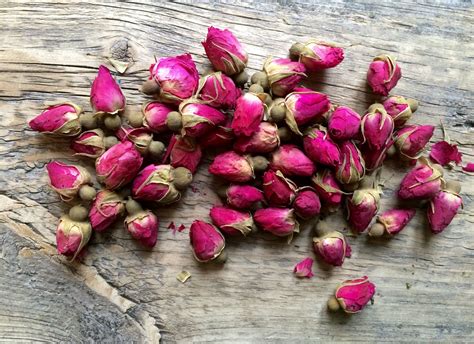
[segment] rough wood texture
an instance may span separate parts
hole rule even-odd
[[[205,163],[193,183],[197,191],[189,191],[177,207],[160,209],[161,225],[158,244],[151,253],[136,245],[118,223],[114,230],[94,238],[83,263],[67,264],[54,253],[54,232],[57,219],[66,208],[48,187],[43,165],[53,158],[74,161],[65,140],[45,138],[27,128],[26,122],[40,111],[45,101],[70,100],[88,106],[89,87],[100,63],[108,63],[107,57],[133,62],[125,75],[119,77],[131,111],[137,111],[145,98],[137,91],[154,56],[168,56],[190,51],[203,72],[209,66],[200,43],[209,24],[232,29],[249,51],[251,72],[259,69],[266,55],[284,56],[292,42],[313,36],[338,42],[346,47],[346,59],[341,66],[314,78],[314,87],[328,93],[334,103],[348,105],[361,112],[375,99],[365,87],[365,72],[372,57],[384,51],[397,55],[404,75],[395,92],[419,99],[421,105],[412,122],[438,125],[442,119],[452,140],[458,143],[466,161],[474,161],[473,107],[473,5],[455,1],[433,4],[351,2],[303,4],[239,2],[233,5],[174,3],[111,2],[102,4],[70,1],[28,3],[0,2],[0,244],[0,339],[13,342],[158,342],[161,335],[162,342],[273,342],[358,341],[456,342],[472,340],[474,296],[472,262],[474,246],[473,179],[457,169],[446,174],[463,183],[464,210],[444,233],[435,237],[428,234],[422,209],[406,230],[392,240],[369,242],[365,235],[350,239],[354,254],[341,269],[317,269],[312,280],[297,280],[290,272],[297,261],[311,254],[311,230],[305,230],[290,245],[268,236],[228,241],[229,260],[223,267],[199,266],[189,251],[187,231],[174,235],[166,228],[170,220],[188,227],[195,218],[206,219],[208,210],[216,200]],[[328,315],[325,302],[339,281],[368,274],[378,287],[374,305],[357,316]],[[394,191],[406,167],[392,166],[386,169],[383,209],[394,202]],[[182,269],[192,272],[191,280],[182,285],[175,277]],[[337,230],[345,227],[341,216],[332,217]],[[441,139],[441,130],[436,131],[433,141]]]

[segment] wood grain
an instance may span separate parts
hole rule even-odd
[[[138,111],[145,99],[137,90],[155,56],[170,56],[190,51],[202,72],[210,68],[200,44],[209,25],[230,28],[244,44],[250,54],[249,72],[259,69],[266,55],[285,56],[291,43],[313,37],[338,42],[346,48],[346,59],[339,67],[313,78],[313,87],[329,94],[333,103],[350,106],[361,112],[375,99],[365,87],[365,74],[372,57],[385,51],[397,56],[404,75],[395,92],[419,99],[421,106],[411,122],[438,125],[442,120],[452,141],[458,143],[465,161],[474,161],[474,139],[473,6],[467,2],[416,4],[409,2],[275,2],[241,1],[231,5],[182,2],[86,2],[72,1],[0,2],[0,244],[0,339],[9,342],[151,342],[178,343],[200,342],[237,343],[283,343],[360,341],[369,342],[466,342],[472,340],[474,299],[472,262],[474,247],[473,178],[456,169],[447,172],[448,177],[462,181],[464,209],[443,234],[434,237],[428,234],[422,208],[405,231],[390,241],[368,241],[365,235],[350,239],[354,254],[341,269],[317,268],[313,280],[296,280],[291,272],[296,261],[311,255],[311,230],[305,229],[289,246],[281,240],[261,235],[244,240],[232,239],[228,242],[229,261],[222,267],[198,265],[189,251],[187,231],[173,235],[166,227],[170,221],[188,226],[195,218],[208,219],[208,210],[217,199],[205,163],[194,180],[195,192],[189,190],[178,207],[159,209],[161,224],[158,244],[150,253],[134,243],[119,223],[114,230],[94,238],[82,263],[68,264],[54,254],[54,232],[57,219],[66,208],[48,186],[43,166],[53,158],[93,165],[89,161],[72,158],[66,140],[45,138],[31,131],[25,123],[40,111],[45,101],[70,100],[88,107],[89,88],[99,65],[113,58],[132,63],[119,79],[128,99],[129,111]],[[356,316],[328,315],[324,304],[339,281],[368,274],[377,286],[375,304]],[[384,170],[385,185],[382,210],[394,203],[394,192],[406,168],[393,163]],[[181,270],[190,270],[192,277],[183,285],[175,279]],[[332,216],[335,229],[346,228],[341,215]],[[433,143],[442,137],[441,129],[436,131]]]

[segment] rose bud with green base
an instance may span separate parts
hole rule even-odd
[[[198,262],[204,263],[212,261],[223,262],[225,261],[225,254],[224,250],[225,246],[225,238],[215,226],[209,223],[195,219],[190,228],[189,234],[191,247],[195,258]]]
[[[210,216],[214,225],[218,227],[223,233],[231,236],[238,235],[242,235],[247,236],[251,232],[256,229],[252,216],[249,212],[242,211],[229,208],[225,206],[219,206],[215,205],[210,211]]]
[[[461,196],[459,194],[461,190],[460,183],[455,181],[448,181],[443,189],[435,196],[430,201],[427,212],[428,221],[432,233],[438,234],[444,230],[452,221],[463,204]]]
[[[367,276],[361,278],[352,280],[347,280],[340,284],[336,290],[335,295],[328,300],[327,306],[330,311],[336,311],[340,309],[349,314],[357,313],[363,310],[365,307],[372,299],[375,294],[376,288],[374,284],[370,282]]]
[[[95,231],[99,232],[103,232],[113,224],[124,212],[125,208],[123,200],[117,193],[107,190],[100,190],[97,194],[94,200],[91,205],[89,212],[89,219],[92,227]]]
[[[138,241],[144,246],[148,248],[151,248],[155,246],[157,241],[159,222],[158,217],[149,210],[143,210],[139,203],[131,199],[129,199],[126,204],[126,208],[128,215],[125,219],[124,222],[125,229],[130,233],[132,237]]]
[[[72,103],[63,103],[47,107],[41,114],[29,121],[29,126],[34,130],[41,133],[67,137],[77,136],[81,131],[80,116],[82,109],[78,106]]]
[[[58,253],[71,258],[71,260],[74,260],[87,244],[90,239],[92,231],[91,225],[87,220],[87,209],[81,206],[73,206],[70,210],[68,215],[64,215],[60,218],[56,233],[56,241]]]

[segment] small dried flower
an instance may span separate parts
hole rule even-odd
[[[297,216],[303,219],[309,219],[319,215],[321,208],[321,203],[318,194],[310,188],[308,186],[307,188],[303,188],[299,190],[293,203],[293,207]]]
[[[312,128],[307,131],[303,139],[305,153],[313,162],[335,168],[340,164],[341,160],[341,153],[338,146],[331,139],[327,133],[326,129],[321,126],[317,126],[319,127]]]
[[[418,102],[416,100],[399,96],[392,96],[383,101],[383,106],[389,115],[393,118],[394,122],[396,128],[403,126],[411,117],[416,110],[418,106]]]
[[[448,143],[447,141],[440,141],[431,146],[430,158],[433,162],[437,163],[443,166],[447,166],[449,163],[453,162],[457,164],[460,164],[462,160],[462,154],[458,150],[457,145]]]
[[[95,129],[93,130],[85,131],[78,136],[71,144],[71,148],[76,153],[73,155],[79,155],[88,157],[92,158],[96,158],[100,156],[105,152],[104,135],[103,131],[100,129]]]
[[[113,192],[106,190],[100,190],[97,194],[91,206],[89,213],[89,219],[93,229],[98,232],[103,232],[115,222],[123,213],[125,209],[122,198],[117,194]]]
[[[237,152],[241,153],[262,154],[271,152],[277,148],[280,144],[280,140],[278,134],[278,129],[276,125],[268,122],[261,122],[258,127],[257,131],[250,136],[240,136],[235,143],[233,147]]]
[[[294,44],[290,50],[290,54],[294,55],[299,57],[299,61],[306,67],[307,71],[313,72],[335,67],[343,61],[344,57],[344,49],[331,43],[315,40],[311,40],[303,44],[299,43]]]
[[[431,199],[430,204],[428,208],[427,215],[430,226],[432,233],[437,234],[441,232],[450,224],[462,205],[462,199],[460,195],[459,196],[460,187],[456,190],[446,189],[439,192],[435,197]]]
[[[270,206],[278,206],[285,207],[291,205],[296,195],[296,191],[297,187],[292,181],[284,177],[284,176],[280,171],[276,171],[268,170],[263,175],[263,182],[262,187],[264,195],[266,200]]]
[[[203,221],[195,220],[192,224],[190,228],[189,236],[195,259],[200,262],[208,262],[215,259],[221,255],[225,247],[225,241],[224,237],[214,225],[207,223]]]
[[[209,105],[218,108],[227,109],[231,109],[235,108],[236,102],[242,93],[240,89],[236,87],[235,83],[231,78],[220,72],[215,72],[201,78],[200,85],[198,91],[199,97]]]
[[[374,236],[380,236],[386,233],[390,235],[394,235],[398,233],[405,228],[405,227],[415,215],[416,211],[415,209],[390,209],[377,216],[377,223],[373,225],[369,231],[369,235]]]
[[[346,257],[350,257],[351,249],[344,235],[337,231],[332,231],[320,237],[313,237],[313,246],[314,250],[322,260],[328,264],[335,266],[341,266],[343,263]]]
[[[257,225],[263,230],[271,233],[277,236],[287,236],[291,235],[295,232],[299,232],[299,224],[296,220],[294,214],[294,210],[285,208],[263,208],[256,211],[254,215],[254,220]]]
[[[56,233],[57,253],[70,257],[74,260],[88,242],[91,236],[91,232],[92,232],[90,223],[83,221],[77,221],[72,219],[67,215],[65,215],[60,218]]]
[[[153,101],[145,104],[142,108],[142,112],[144,117],[143,121],[143,125],[149,129],[153,132],[158,134],[167,132],[170,130],[167,123],[168,114],[175,110],[168,105],[158,101]]]
[[[98,74],[93,82],[90,93],[90,102],[92,107],[96,114],[102,114],[106,113],[111,114],[116,114],[124,109],[126,104],[126,100],[119,85],[113,77],[107,67],[101,65],[99,68]]]
[[[351,198],[349,198],[347,202],[348,216],[348,221],[354,231],[361,233],[366,230],[372,220],[378,211],[380,199],[380,191],[376,189],[359,189],[354,192]]]
[[[380,55],[375,57],[373,61],[370,65],[367,75],[367,80],[374,93],[380,95],[387,96],[391,90],[395,87],[398,81],[402,75],[401,70],[397,63],[395,59],[387,55]]]
[[[177,135],[173,135],[168,146],[167,152],[170,158],[170,164],[175,168],[180,167],[184,167],[191,171],[193,175],[196,171],[202,157],[202,151],[199,144],[196,143],[195,139],[188,137],[184,137]],[[165,157],[165,163],[167,158]]]
[[[229,121],[229,123],[217,126],[216,128],[199,138],[199,143],[202,149],[217,148],[222,149],[227,149],[231,147],[234,141],[235,137]]]
[[[408,172],[400,183],[400,187],[398,193],[399,198],[407,200],[412,199],[428,199],[433,197],[440,191],[441,187],[443,172],[432,165],[425,159],[421,158],[418,165]]]
[[[344,184],[350,184],[355,183],[362,179],[365,174],[365,163],[360,151],[352,141],[345,141],[340,145],[341,155],[341,163],[337,167],[336,172],[336,176],[339,181]]]
[[[318,171],[317,173],[311,180],[314,187],[318,194],[320,199],[324,205],[330,208],[336,208],[341,204],[343,192],[338,182],[333,173],[329,170],[325,169],[326,170]]]
[[[225,197],[227,204],[234,208],[241,209],[248,209],[253,207],[257,203],[263,201],[263,196],[262,191],[253,186],[247,185],[231,185],[227,188]]]
[[[308,257],[296,264],[293,271],[296,276],[300,278],[310,278],[314,276],[313,272],[312,271],[313,259]]]
[[[254,172],[251,160],[248,157],[240,155],[232,151],[229,151],[224,153],[217,155],[212,163],[209,167],[209,172],[214,175],[218,176],[232,182],[246,182],[254,178]]]
[[[183,102],[179,105],[179,110],[182,116],[182,135],[196,138],[202,136],[211,131],[217,126],[225,122],[226,118],[222,112],[210,106],[191,99]]]
[[[362,154],[365,164],[366,170],[371,171],[381,167],[385,159],[390,148],[393,146],[394,142],[390,137],[383,147],[378,150],[372,149],[366,145],[362,145]]]
[[[364,142],[370,150],[375,150],[379,151],[386,146],[387,142],[391,139],[393,133],[394,127],[393,119],[387,113],[383,107],[379,107],[373,109],[366,114],[362,117],[361,126],[361,132],[364,139]]]
[[[298,62],[294,62],[287,58],[278,58],[274,59],[270,57],[264,62],[263,70],[267,75],[268,80],[273,95],[281,97],[286,95],[294,90],[301,80],[306,77],[305,72],[305,68],[303,64]]]
[[[328,302],[328,305],[332,311],[340,307],[341,308],[347,313],[358,313],[365,307],[374,296],[376,288],[374,284],[369,281],[367,275],[361,278],[352,280],[347,280],[340,284],[335,293],[335,298],[339,306],[339,307],[332,307],[333,305]]]
[[[289,144],[280,146],[276,151],[272,152],[272,157],[270,166],[274,171],[279,170],[286,176],[311,176],[315,172],[316,168],[314,164],[297,146]]]
[[[359,136],[360,130],[361,118],[359,114],[350,108],[344,106],[340,106],[330,115],[328,122],[328,131],[331,138],[337,141],[344,141],[348,140],[355,139]]]
[[[34,130],[42,133],[68,137],[73,136],[77,136],[81,131],[81,125],[79,121],[79,116],[82,111],[80,107],[71,103],[64,103],[56,105],[50,106],[44,110],[44,111],[29,122],[30,127]]]
[[[155,214],[148,210],[142,210],[131,214],[125,218],[124,224],[126,229],[130,233],[132,237],[140,242],[144,246],[150,248],[154,247],[156,245],[159,225],[159,221]]]
[[[231,236],[240,234],[246,236],[251,232],[253,227],[255,226],[251,215],[249,212],[247,212],[236,210],[223,206],[214,206],[210,212],[210,216],[214,225],[218,227],[223,233]]]
[[[236,136],[250,136],[258,130],[260,123],[263,119],[264,113],[264,104],[260,98],[256,95],[252,93],[246,93],[237,99],[233,120],[231,126]]]
[[[435,127],[431,125],[412,125],[401,128],[396,134],[395,145],[397,149],[404,158],[409,159],[417,159],[421,154],[426,145],[432,137]]]
[[[134,128],[129,126],[121,126],[116,132],[116,136],[121,142],[129,141],[134,144],[135,149],[143,155],[145,155],[148,151],[148,149],[153,139],[153,135],[149,129],[145,127]]]
[[[82,187],[90,183],[90,174],[86,169],[80,166],[70,165],[65,164],[55,161],[47,163],[46,167],[50,181],[50,185],[59,195],[63,201],[69,202],[77,195]]]

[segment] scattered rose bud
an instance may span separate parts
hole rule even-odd
[[[195,139],[188,137],[184,137],[177,135],[173,135],[168,146],[167,150],[167,154],[169,154],[171,166],[176,167],[184,167],[191,171],[192,175],[196,172],[202,156],[202,151],[199,144],[196,143]],[[164,161],[165,163],[167,158],[166,156]]]
[[[367,80],[374,93],[380,95],[387,96],[391,90],[395,87],[398,81],[402,75],[401,70],[397,63],[395,59],[387,55],[380,55],[375,57],[373,61],[370,65],[367,75]]]
[[[91,180],[89,172],[84,168],[80,166],[70,165],[65,164],[55,161],[47,163],[46,167],[50,181],[50,185],[59,195],[62,200],[68,202],[72,200],[79,192],[81,188],[89,184]]]
[[[159,221],[156,215],[149,210],[141,210],[130,214],[125,218],[124,225],[126,229],[131,235],[135,239],[139,241],[142,245],[148,248],[152,248],[156,245],[159,225]]]
[[[443,173],[441,169],[436,166],[431,165],[426,158],[420,158],[419,164],[407,173],[401,182],[398,194],[399,198],[406,200],[415,199],[428,199],[433,197],[440,191],[441,187]]]
[[[416,100],[399,96],[392,96],[383,101],[383,106],[389,115],[393,118],[394,122],[396,128],[403,126],[411,117],[416,110],[418,106],[418,102]]]
[[[231,236],[240,234],[246,236],[251,232],[253,227],[255,226],[251,215],[249,212],[247,212],[236,210],[223,206],[214,206],[210,212],[210,216],[214,225],[218,227],[223,233]]]
[[[221,149],[227,149],[231,147],[234,141],[235,136],[231,127],[230,126],[230,118],[229,123],[217,126],[217,127],[208,133],[199,138],[199,143],[202,149],[216,148]]]
[[[412,125],[401,128],[397,131],[395,139],[395,145],[397,149],[402,157],[409,160],[416,159],[420,156],[424,148],[431,138],[433,134],[435,127],[431,125]]]
[[[65,215],[60,218],[56,233],[56,241],[58,253],[71,258],[71,261],[75,259],[89,241],[92,232],[90,223],[86,221],[79,221],[71,219],[69,215]]]
[[[313,262],[314,262],[312,258],[306,258],[296,264],[293,271],[296,276],[300,278],[310,278],[314,276],[312,269]]]
[[[268,81],[273,95],[281,97],[286,95],[294,90],[297,85],[306,77],[304,64],[292,61],[287,58],[278,58],[274,59],[270,57],[264,62],[263,70],[267,75]]]
[[[316,254],[325,262],[333,266],[341,266],[346,258],[350,257],[351,253],[351,249],[344,235],[337,231],[332,231],[320,237],[313,237],[313,247]]]
[[[233,80],[226,75],[219,72],[215,72],[201,78],[200,85],[198,91],[199,96],[207,104],[216,108],[229,109],[235,108],[237,99],[241,96],[242,92],[239,88],[237,88]]]
[[[460,190],[460,184],[458,183],[448,182],[446,188],[438,193],[435,197],[431,199],[427,212],[428,219],[432,233],[437,234],[441,232],[450,224],[462,205],[462,199],[459,194]],[[450,187],[453,183],[456,187]]]
[[[65,103],[47,107],[44,111],[29,122],[29,126],[34,130],[42,133],[68,137],[73,136],[77,136],[81,131],[81,125],[79,120],[79,116],[82,111],[80,107],[71,103]]]
[[[337,166],[336,173],[336,177],[341,183],[346,184],[350,184],[355,183],[362,179],[365,173],[365,163],[358,148],[356,146],[352,141],[345,141],[340,145],[341,157],[341,163]]]
[[[144,117],[143,121],[143,125],[149,129],[153,132],[158,134],[167,132],[170,130],[167,124],[168,114],[174,110],[168,105],[157,101],[153,101],[147,103],[143,106],[142,111]]]
[[[265,231],[281,237],[291,235],[295,232],[299,232],[299,224],[296,220],[293,209],[281,208],[263,208],[257,210],[254,215],[254,221],[261,229]]]
[[[104,135],[103,131],[100,129],[95,129],[93,130],[85,131],[80,134],[71,144],[71,148],[76,153],[73,155],[78,155],[93,158],[97,158],[105,152]]]
[[[290,52],[291,55],[299,57],[299,61],[305,65],[307,71],[314,72],[335,67],[343,61],[344,57],[344,49],[331,43],[315,40],[311,40],[303,44],[301,43],[296,43],[291,47]]]
[[[453,162],[457,164],[460,164],[462,160],[462,154],[458,150],[457,145],[448,143],[447,141],[440,141],[431,146],[430,158],[433,162],[437,163],[443,166],[447,166],[449,163]]]
[[[214,225],[202,221],[196,220],[191,225],[189,234],[190,238],[190,241],[195,259],[200,262],[208,262],[215,259],[221,255],[225,247],[225,241],[224,237]]]
[[[335,293],[335,297],[332,297],[328,302],[328,307],[331,311],[335,311],[341,308],[345,312],[350,314],[360,312],[369,302],[374,296],[376,288],[374,284],[369,281],[367,275],[361,278],[352,280],[347,280],[340,284]]]
[[[337,208],[341,204],[343,192],[338,182],[333,173],[329,170],[325,169],[326,170],[318,171],[316,175],[311,178],[313,186],[317,192],[320,199],[324,205],[331,209]]]
[[[230,151],[217,155],[212,163],[209,167],[209,172],[212,174],[220,177],[231,182],[246,182],[252,180],[254,177],[254,170],[264,170],[267,166],[260,166],[260,163],[258,157],[252,157],[240,155],[233,151]],[[257,161],[259,164],[255,165]]]
[[[296,195],[296,191],[297,187],[292,181],[284,177],[284,176],[280,171],[276,171],[268,170],[263,175],[263,182],[262,187],[265,198],[267,202],[270,206],[279,206],[283,207],[290,206],[294,199]]]
[[[324,165],[335,168],[340,164],[341,157],[341,153],[338,146],[333,142],[327,133],[326,129],[321,126],[317,126],[319,127],[312,128],[306,131],[303,139],[304,147],[305,152],[310,159],[315,163]]]
[[[344,141],[348,140],[355,139],[359,136],[360,130],[361,118],[359,114],[350,108],[344,106],[340,106],[330,115],[328,122],[328,131],[331,138],[337,141]]]
[[[122,126],[115,133],[117,138],[122,142],[129,141],[134,145],[135,149],[143,155],[145,155],[148,151],[148,149],[153,139],[153,135],[149,129],[145,127],[135,128],[127,126]]]
[[[372,149],[366,145],[363,145],[362,150],[362,155],[365,163],[366,171],[372,171],[378,168],[382,165],[384,161],[387,156],[387,153],[394,143],[393,139],[389,137],[389,139],[385,144],[380,150],[376,150]]]
[[[405,228],[405,227],[415,215],[416,211],[415,209],[390,209],[377,216],[377,223],[372,226],[369,231],[369,235],[377,237],[382,235],[386,233],[392,236],[398,233]]]
[[[274,170],[279,170],[286,176],[312,176],[316,169],[316,167],[314,164],[297,146],[289,144],[280,146],[276,151],[272,153],[270,168]]]
[[[225,122],[226,118],[222,112],[208,105],[199,102],[199,101],[190,99],[181,103],[179,107],[179,110],[182,116],[182,135],[197,138],[213,130],[216,126]]]
[[[306,220],[314,217],[320,214],[321,207],[321,203],[318,194],[310,188],[306,187],[299,190],[293,203],[293,207],[296,215],[302,219]]]
[[[249,209],[253,207],[257,203],[263,201],[263,195],[261,191],[255,187],[248,185],[230,185],[225,191],[225,196],[227,204],[231,206],[238,209]]]
[[[378,211],[380,199],[380,191],[375,189],[359,189],[353,192],[352,197],[347,199],[348,221],[352,229],[358,233],[361,233],[366,230],[372,220]]]
[[[236,136],[250,136],[258,130],[260,123],[263,119],[264,115],[264,104],[260,98],[256,95],[252,93],[246,93],[238,98],[236,104],[233,120],[231,126]]]
[[[113,192],[106,190],[100,190],[97,194],[91,206],[89,213],[89,219],[93,229],[98,232],[103,232],[115,222],[123,213],[125,209],[122,198],[117,194]]]
[[[102,64],[99,68],[98,74],[92,84],[90,92],[90,102],[93,109],[96,114],[102,114],[106,113],[111,114],[116,114],[124,109],[126,104],[126,100],[119,85],[111,74],[109,69]]]
[[[364,139],[365,145],[371,150],[375,150],[379,151],[386,146],[387,142],[391,139],[393,133],[394,127],[393,119],[389,116],[383,107],[373,109],[363,116],[361,122],[361,132]]]
[[[233,147],[237,152],[241,153],[262,154],[271,152],[276,149],[280,145],[280,141],[278,133],[278,129],[276,125],[268,122],[261,122],[258,127],[257,131],[250,136],[240,136],[235,143]]]

